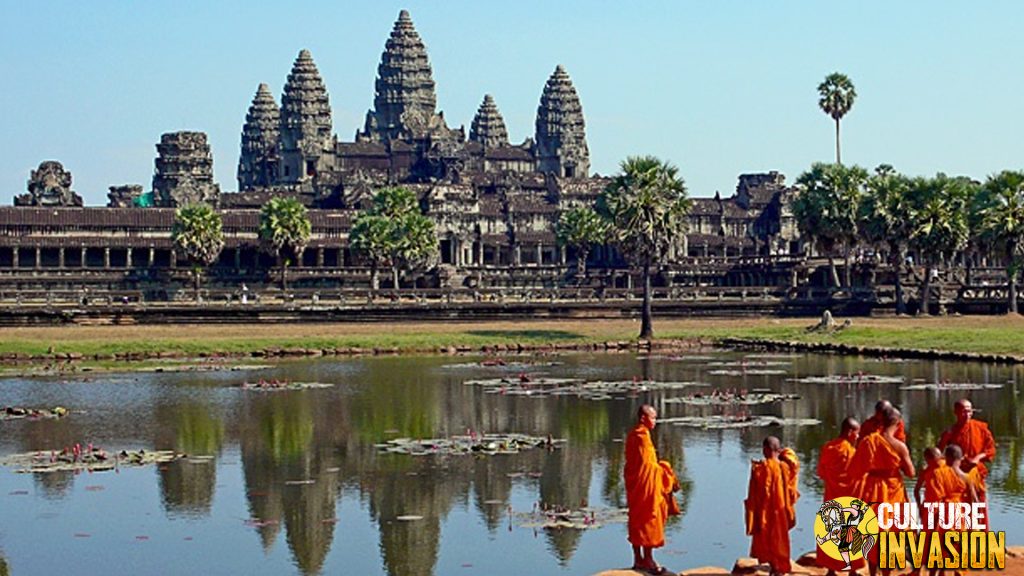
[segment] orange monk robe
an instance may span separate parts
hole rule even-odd
[[[849,477],[856,483],[855,496],[870,504],[876,516],[880,503],[885,502],[894,504],[908,502],[900,468],[901,456],[878,431],[861,439],[848,470]],[[873,546],[868,563],[878,565],[878,546]]]
[[[969,472],[974,466],[967,461],[982,453],[986,454],[990,462],[995,456],[996,449],[993,435],[986,422],[970,419],[962,425],[958,423],[942,433],[938,445],[939,450],[943,450],[950,444],[957,444],[963,451],[963,459],[961,463],[961,469],[965,472]],[[984,462],[980,462],[977,467],[981,469],[980,473],[982,481],[986,478],[988,470]]]
[[[979,465],[966,474],[967,478],[967,482],[973,486],[975,491],[976,501],[980,503],[987,503],[987,497],[985,480],[982,474],[982,465]],[[986,505],[979,515],[979,526],[969,528],[980,530],[983,525],[985,530],[990,531],[988,509]],[[962,501],[969,501],[971,496],[965,488],[965,493]]]
[[[789,449],[789,454],[780,455],[779,459],[769,459],[753,462],[745,505],[746,511],[746,532],[753,537],[750,554],[761,562],[768,563],[775,572],[787,573],[792,572],[789,531],[796,523],[795,502],[799,495],[796,488],[799,465],[793,452]]]
[[[854,485],[848,474],[849,464],[856,450],[855,446],[845,438],[837,438],[830,441],[823,446],[820,453],[817,468],[817,475],[824,481],[824,501],[833,500],[838,497],[849,496],[854,496]],[[840,570],[845,566],[845,562],[830,558],[818,544],[816,558],[817,565],[831,570]],[[863,559],[852,560],[852,569],[859,569],[865,564]]]
[[[856,450],[855,446],[844,438],[836,438],[826,443],[821,450],[816,471],[818,476],[824,483],[824,500],[828,501],[843,496],[853,496],[853,486],[848,474],[849,464]]]
[[[650,437],[650,432],[644,425],[639,425],[630,431],[625,442],[625,468],[624,472],[628,511],[628,539],[634,546],[651,547],[660,547],[664,545],[664,525],[669,513],[671,493],[674,487],[679,485],[669,463],[657,460],[656,451]]]
[[[885,419],[884,415],[876,414],[867,419],[861,424],[860,435],[858,441],[858,445],[868,436],[874,432],[884,430],[885,426]],[[904,422],[900,420],[894,432],[894,437],[905,443],[907,442]]]
[[[943,460],[939,460],[930,468],[924,483],[924,502],[929,503],[937,503],[944,504],[965,502],[967,487],[963,479]],[[939,525],[939,511],[933,511],[932,528],[929,528],[929,521],[927,509],[921,509],[921,521],[924,527],[924,532],[928,534],[928,545],[931,546],[930,539],[934,537],[942,538],[940,535],[947,531]],[[967,529],[961,515],[953,526],[952,530],[960,530]],[[943,546],[943,555],[946,559],[951,557],[951,553]],[[949,513],[946,509],[943,514]]]

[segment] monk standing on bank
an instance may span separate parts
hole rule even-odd
[[[874,432],[861,439],[850,465],[849,476],[858,487],[855,495],[864,502],[868,502],[877,516],[880,503],[896,504],[908,502],[907,494],[901,473],[909,477],[915,477],[915,470],[906,444],[894,436],[902,420],[901,412],[891,407],[885,414],[885,428]],[[868,564],[870,574],[874,576],[878,571],[879,555],[877,544],[869,553]],[[883,570],[883,574],[888,574],[890,570]]]
[[[864,439],[872,433],[876,431],[885,428],[885,413],[895,408],[888,400],[880,399],[875,406],[875,413],[861,424],[860,439]],[[901,419],[894,434],[896,438],[905,444],[907,443],[907,438],[904,423]]]
[[[969,399],[964,398],[955,403],[954,410],[957,420],[954,425],[942,433],[938,445],[940,450],[951,444],[957,444],[964,454],[960,464],[961,470],[967,474],[977,492],[977,502],[986,502],[987,498],[985,487],[985,482],[988,472],[986,464],[995,457],[996,449],[993,435],[986,423],[973,418],[973,405]],[[986,509],[981,519],[988,530],[988,517]]]
[[[679,514],[679,507],[671,493],[678,488],[678,481],[668,461],[659,461],[650,434],[656,425],[657,412],[651,405],[642,405],[638,411],[638,423],[629,433],[625,442],[625,467],[624,472],[628,512],[628,538],[632,545],[634,556],[633,569],[661,575],[667,571],[655,562],[652,549],[664,546],[664,524],[670,514]]]
[[[855,453],[861,426],[855,418],[847,417],[842,422],[839,436],[828,442],[821,448],[816,474],[824,482],[824,492],[823,501],[833,500],[839,497],[854,496],[855,487],[849,475],[849,466]],[[816,561],[817,565],[828,569],[827,576],[834,576],[837,570],[843,569],[847,563],[832,559],[822,550],[820,542],[817,548]],[[858,559],[850,563],[853,571],[864,566],[864,559]]]
[[[764,461],[753,461],[745,506],[747,534],[752,536],[751,555],[761,562],[769,564],[771,575],[776,576],[792,572],[789,531],[796,525],[795,504],[799,494],[797,490],[797,478],[799,467],[795,453],[789,449],[783,449],[778,438],[769,435],[763,442]]]

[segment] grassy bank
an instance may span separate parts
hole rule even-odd
[[[38,355],[71,353],[85,356],[166,353],[193,356],[208,354],[249,354],[270,348],[327,348],[396,349],[402,351],[434,351],[443,347],[480,347],[486,345],[515,345],[580,344],[634,339],[639,325],[629,320],[533,320],[520,322],[476,322],[371,323],[286,325],[79,326],[0,329],[0,354]],[[659,339],[712,339],[730,337],[760,338],[805,342],[830,342],[850,345],[930,349],[993,354],[1024,354],[1024,317],[979,317],[854,319],[851,327],[834,334],[806,333],[805,327],[815,322],[811,319],[660,319],[654,323]]]

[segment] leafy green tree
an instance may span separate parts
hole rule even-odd
[[[965,247],[968,239],[967,208],[971,198],[976,194],[977,186],[968,179],[961,177],[951,178],[943,174],[939,174],[933,178],[918,177],[911,180],[908,195],[910,205],[911,221],[909,240],[910,246],[917,250],[926,265],[921,290],[921,313],[930,314],[930,308],[933,277],[937,275],[939,265]]]
[[[853,84],[849,77],[839,72],[835,72],[828,75],[818,87],[819,99],[819,107],[834,120],[836,135],[836,164],[841,164],[840,147],[840,120],[851,110],[857,95]]]
[[[1001,249],[1006,259],[1008,312],[1014,314],[1018,313],[1018,277],[1021,267],[1021,257],[1024,250],[1024,172],[1016,171],[1004,171],[988,178],[977,197],[983,198],[979,212],[981,233],[992,239]]]
[[[876,246],[884,246],[887,250],[890,263],[895,274],[895,286],[896,314],[901,315],[906,313],[901,274],[906,257],[907,244],[909,240],[911,220],[910,207],[908,202],[909,180],[904,176],[896,172],[891,166],[883,164],[876,169],[875,174],[869,177],[860,207],[860,221],[864,238]]]
[[[415,193],[403,187],[390,187],[379,190],[374,198],[373,207],[356,218],[350,236],[350,244],[355,251],[363,254],[371,264],[371,283],[373,291],[379,289],[378,269],[382,266],[391,266],[393,287],[398,289],[401,270],[409,270],[428,265],[437,258],[438,245],[433,221],[421,212]]]
[[[844,272],[845,284],[848,288],[851,283],[850,251],[857,241],[860,200],[868,178],[867,172],[859,166],[846,167],[840,164],[814,163],[810,170],[800,175],[796,182],[800,190],[792,205],[793,213],[801,233],[811,238],[813,243],[828,256],[831,281],[835,287],[841,286],[835,263],[836,252],[840,251],[846,263]]]
[[[198,301],[202,270],[217,261],[224,245],[221,215],[210,206],[205,204],[192,204],[178,208],[175,212],[175,218],[172,230],[172,240],[176,250],[185,256],[192,266],[193,282],[196,297]]]
[[[294,256],[295,262],[300,262],[304,250],[311,234],[312,228],[307,209],[296,198],[275,197],[262,207],[260,213],[259,238],[268,252],[274,255],[280,265],[282,290],[287,291],[287,268],[290,263],[288,255]]]
[[[595,210],[589,207],[577,207],[562,213],[556,226],[556,236],[559,245],[574,248],[576,255],[576,274],[577,282],[581,282],[586,272],[587,258],[592,246],[605,242],[608,236],[607,223]]]
[[[609,237],[627,259],[641,269],[643,280],[643,301],[640,339],[653,339],[651,289],[651,267],[662,264],[685,237],[691,205],[684,182],[675,165],[652,156],[627,157],[621,164],[619,174],[613,177],[599,199],[599,211],[609,224]]]

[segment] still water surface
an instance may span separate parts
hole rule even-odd
[[[65,406],[79,412],[59,421],[0,421],[0,455],[92,442],[109,450],[154,448],[213,455],[213,460],[99,473],[18,474],[0,467],[0,556],[13,574],[327,574],[458,575],[587,574],[631,564],[625,524],[584,531],[546,531],[510,525],[509,510],[530,511],[535,504],[612,507],[624,506],[622,441],[641,402],[655,403],[664,417],[723,413],[721,408],[662,403],[665,399],[692,393],[695,389],[672,390],[608,400],[490,394],[464,380],[518,374],[491,368],[451,367],[478,357],[393,357],[289,362],[258,372],[99,375],[85,378],[0,380],[0,405]],[[901,390],[900,384],[807,384],[792,378],[859,373],[903,376],[906,382],[1004,383],[1002,388],[967,393],[997,435],[998,453],[989,478],[993,526],[1006,530],[1009,543],[1024,542],[1024,487],[1021,480],[1021,369],[1007,366],[916,361],[903,362],[816,355],[748,359],[747,370],[708,365],[744,360],[744,353],[718,351],[709,359],[644,358],[631,354],[577,354],[546,358],[563,364],[530,370],[548,375],[603,380],[701,381],[722,389],[766,389],[800,395],[797,401],[747,408],[752,413],[822,420],[819,425],[714,431],[660,424],[655,434],[660,455],[673,462],[684,484],[684,515],[670,524],[660,560],[675,569],[711,564],[726,565],[749,551],[741,516],[750,459],[759,456],[763,435],[776,434],[798,451],[803,463],[797,528],[792,532],[794,553],[813,548],[812,523],[822,489],[813,474],[818,450],[846,415],[868,416],[877,398],[888,397],[904,409],[914,458],[952,422],[951,404],[965,392]],[[437,437],[469,430],[550,435],[569,440],[563,449],[486,457],[418,457],[381,453],[375,445],[395,437]],[[262,377],[331,383],[331,388],[269,393],[238,390],[237,384]],[[767,361],[785,374],[748,374]],[[419,521],[397,521],[403,515],[423,516]],[[255,527],[251,519],[271,521]]]

